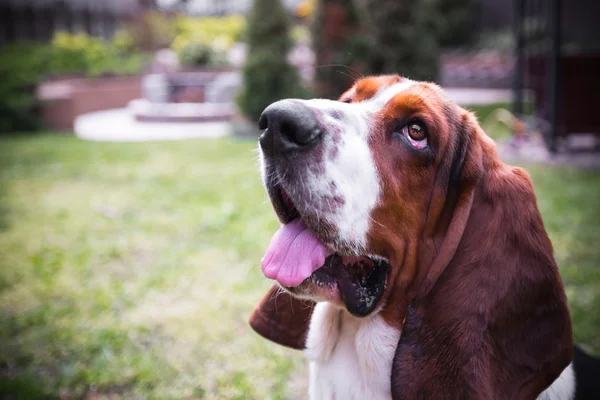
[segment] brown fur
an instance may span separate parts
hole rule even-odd
[[[474,116],[447,100],[434,84],[418,84],[392,99],[382,111],[372,135],[371,146],[383,186],[382,201],[372,214],[373,222],[369,237],[369,249],[389,260],[391,267],[380,313],[387,323],[403,331],[395,354],[391,381],[393,399],[534,399],[557,378],[572,359],[571,323],[563,286],[553,255],[552,247],[543,225],[529,177],[522,169],[508,166],[500,161],[493,142],[483,133]],[[389,134],[399,118],[420,117],[429,129],[430,157],[416,153],[402,143],[392,141]],[[352,101],[373,94],[391,77],[363,79],[342,96],[341,100]],[[312,307],[304,304],[303,320],[286,318],[280,321],[296,331],[306,332]],[[269,317],[272,322],[284,314],[280,311]],[[293,347],[302,347],[301,340],[296,340]],[[282,338],[270,337],[281,344]]]

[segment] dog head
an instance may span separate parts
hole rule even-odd
[[[382,308],[399,282],[402,291],[409,291],[414,280],[426,272],[418,269],[417,254],[430,246],[421,246],[426,241],[445,237],[450,223],[443,209],[454,209],[459,199],[459,192],[449,193],[464,180],[476,182],[482,166],[475,165],[463,175],[469,142],[487,140],[472,115],[448,99],[437,85],[417,82],[395,76],[382,76],[361,79],[337,101],[288,99],[272,104],[262,114],[259,124],[264,131],[260,138],[261,169],[263,182],[283,227],[274,239],[263,262],[263,269],[268,277],[277,280],[281,286],[297,296],[339,304],[355,316],[365,316]]]

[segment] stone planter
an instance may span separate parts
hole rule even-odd
[[[141,76],[129,76],[127,77],[89,78],[76,78],[56,79],[44,82],[38,87],[37,96],[41,103],[41,118],[46,128],[62,131],[71,131],[76,117],[86,113],[124,107],[132,100],[141,97]]]
[[[142,99],[136,99],[129,103],[128,108],[136,120],[146,122],[192,122],[215,121],[227,121],[233,116],[235,109],[231,103],[155,103]]]
[[[152,105],[135,103],[134,108],[142,121],[184,121],[226,120],[232,116],[234,111],[233,98],[240,80],[238,72],[231,69],[214,69],[213,68],[169,73],[162,75],[167,87],[165,93],[158,93],[164,97]],[[143,80],[154,75],[140,76],[87,78],[79,77],[67,77],[51,79],[39,85],[36,95],[42,104],[40,113],[44,126],[49,129],[60,131],[72,131],[75,119],[79,116],[87,113],[127,107],[133,100],[143,99]],[[155,79],[154,86],[160,88],[160,79]],[[184,107],[174,108],[170,104],[177,104]],[[207,105],[202,107],[196,107],[200,104]],[[155,78],[162,74],[155,74]]]
[[[193,72],[184,72],[165,74],[156,74],[146,75],[142,81],[143,99],[137,99],[129,103],[129,108],[136,120],[147,122],[190,122],[213,121],[227,121],[234,115],[236,107],[234,103],[235,95],[241,83],[241,77],[238,72],[227,70],[201,70]]]

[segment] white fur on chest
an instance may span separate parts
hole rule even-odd
[[[329,303],[323,302],[317,304],[312,317],[304,353],[310,364],[309,400],[382,400],[391,399],[391,369],[394,355],[400,336],[400,331],[390,326],[378,315],[360,319],[351,316],[348,312],[335,307]],[[539,396],[537,400],[568,400],[574,398],[575,388],[575,378],[572,365],[569,365],[555,382]]]
[[[305,355],[310,363],[310,400],[348,400],[391,399],[391,372],[393,357],[400,335],[400,331],[390,326],[378,315],[364,318],[355,318],[345,311],[337,308],[329,303],[324,302],[317,304],[312,317],[306,345]]]

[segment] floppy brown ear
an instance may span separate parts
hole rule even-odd
[[[463,115],[456,121],[455,134],[449,149],[451,155],[439,168],[430,204],[430,211],[426,224],[423,247],[420,252],[421,264],[419,269],[427,271],[422,281],[417,295],[424,296],[429,292],[443,271],[454,256],[465,231],[472,207],[476,188],[484,172],[484,168],[482,160],[482,150],[477,142],[479,135],[473,132],[480,129],[475,118],[468,112],[463,111]]]
[[[284,291],[275,284],[264,297],[255,309],[252,314],[249,321],[251,327],[259,334],[265,338],[278,344],[300,350],[304,349],[311,317],[315,304],[313,301],[299,299]]]
[[[460,179],[453,181],[447,172],[449,189],[440,216],[442,222],[433,231],[442,238],[437,242],[429,270],[419,292],[409,307],[402,333],[394,358],[391,378],[393,399],[534,399],[556,379],[571,360],[572,350],[571,323],[563,286],[552,252],[552,247],[544,228],[531,182],[524,170],[505,165],[500,161],[494,145],[470,115],[466,114],[464,129],[468,139]],[[452,189],[457,199],[452,201]]]

